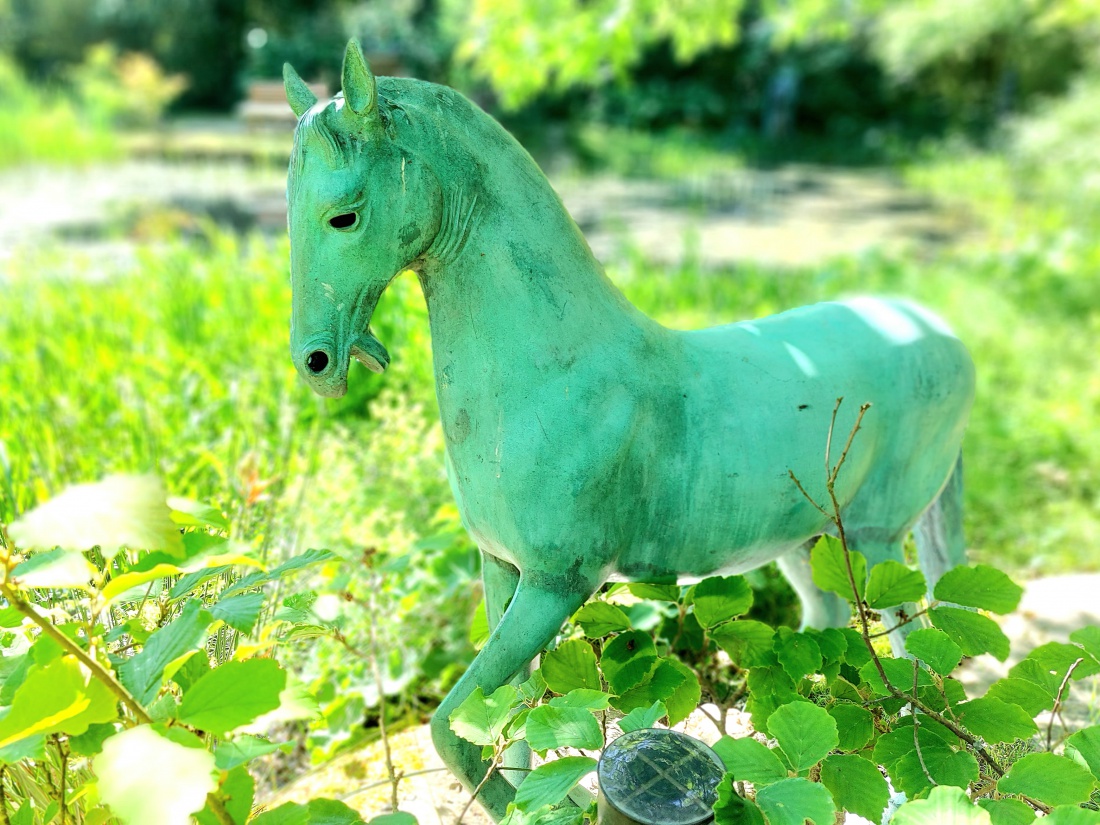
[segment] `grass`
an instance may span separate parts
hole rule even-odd
[[[334,402],[315,399],[295,376],[285,352],[289,296],[286,244],[211,232],[201,240],[145,248],[134,270],[99,272],[96,263],[50,253],[10,261],[0,313],[0,436],[5,472],[0,517],[7,520],[68,483],[113,471],[154,469],[165,476],[174,492],[216,502],[231,512],[240,512],[249,495],[245,477],[277,480],[266,496],[269,509],[294,507],[282,528],[296,533],[307,523],[311,540],[345,544],[400,535],[406,545],[425,532],[432,515],[450,500],[442,474],[442,444],[435,425],[426,312],[412,277],[400,279],[376,314],[379,333],[396,355],[394,367],[381,379],[356,371],[350,397]],[[689,328],[764,315],[797,305],[863,291],[911,297],[942,313],[972,350],[978,365],[979,391],[966,444],[967,532],[976,556],[1019,570],[1065,571],[1100,567],[1095,548],[1100,540],[1100,434],[1094,426],[1100,407],[1100,371],[1094,351],[1100,336],[1100,279],[1082,276],[1100,270],[1100,239],[1080,231],[1044,229],[1016,246],[986,245],[922,259],[873,255],[842,259],[820,267],[779,272],[758,266],[715,272],[690,264],[664,271],[638,259],[620,262],[609,271],[636,304],[668,325]],[[276,541],[273,521],[265,540]]]
[[[55,89],[45,95],[31,86],[8,60],[0,55],[0,169],[30,162],[57,164],[81,163],[112,158],[119,155],[119,142],[106,120],[76,105],[70,97]]]

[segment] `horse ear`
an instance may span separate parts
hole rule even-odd
[[[376,110],[377,100],[376,81],[368,66],[358,41],[353,39],[348,42],[344,58],[342,73],[342,88],[346,103],[354,113],[360,116],[368,116]]]
[[[317,98],[289,63],[284,63],[283,70],[284,86],[288,102],[295,115],[300,118],[304,112],[308,111],[317,102]]]

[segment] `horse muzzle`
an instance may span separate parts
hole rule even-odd
[[[349,359],[353,357],[373,372],[382,373],[390,363],[389,353],[377,338],[368,331],[358,334],[345,351],[341,352],[335,341],[328,337],[311,339],[301,350],[297,362],[300,372],[313,390],[324,397],[338,398],[346,394]]]

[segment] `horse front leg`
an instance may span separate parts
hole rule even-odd
[[[598,586],[598,582],[543,574],[535,576],[521,575],[511,601],[485,646],[479,653],[470,667],[447,696],[432,718],[431,727],[433,742],[442,760],[471,793],[483,781],[488,765],[481,759],[481,748],[460,738],[451,730],[449,718],[452,712],[479,686],[487,696],[517,675],[544,649],[559,631],[565,620],[582,605]],[[479,792],[478,801],[497,822],[505,816],[507,805],[514,799],[515,789],[499,771],[489,778]]]
[[[482,550],[482,575],[488,624],[490,631],[498,625],[514,595],[519,584],[520,576],[519,570],[515,566]],[[508,749],[504,756],[503,768],[517,768],[525,772],[531,765],[531,753],[525,741],[520,741]],[[525,776],[524,772],[509,772],[504,774],[512,784],[517,785]],[[529,666],[522,669],[512,681],[517,685],[530,676]]]

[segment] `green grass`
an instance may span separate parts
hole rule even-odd
[[[0,169],[30,162],[57,164],[82,163],[119,156],[119,142],[105,119],[76,105],[70,97],[55,88],[44,94],[32,87],[9,61],[0,56]]]
[[[295,376],[286,353],[289,294],[286,244],[212,233],[206,240],[144,249],[134,270],[104,272],[78,258],[44,255],[10,261],[0,313],[0,436],[5,470],[0,518],[6,519],[72,482],[116,471],[153,469],[165,475],[173,492],[219,503],[230,512],[246,514],[254,533],[277,545],[280,531],[308,528],[311,539],[349,546],[365,540],[412,542],[448,501],[430,377],[430,348],[424,305],[411,276],[399,280],[376,314],[378,332],[396,356],[393,368],[381,379],[355,369],[350,397],[334,402],[314,398]],[[839,260],[818,268],[778,272],[759,266],[712,272],[690,265],[666,271],[638,260],[612,267],[611,274],[636,304],[668,325],[689,328],[759,316],[801,304],[865,292],[913,297],[945,316],[975,355],[979,379],[978,396],[966,442],[967,529],[976,557],[1014,568],[1058,571],[1099,567],[1100,430],[1095,425],[1100,408],[1100,278],[1100,239],[1066,230],[1043,233],[1018,247],[960,250],[925,259],[873,255]],[[276,480],[261,503],[248,505],[250,477]]]

